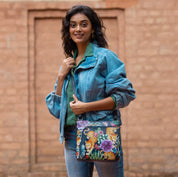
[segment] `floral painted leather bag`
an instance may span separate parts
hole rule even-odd
[[[76,154],[77,160],[92,161],[116,161],[120,159],[121,155],[121,147],[120,126],[120,121],[116,120],[110,121],[92,121],[82,120],[78,118],[77,125],[77,137]],[[75,84],[73,76],[71,74],[71,80],[74,94],[76,95],[75,86]]]
[[[120,129],[120,125],[119,121],[96,121],[78,120],[77,123],[77,138],[76,155],[78,160],[97,161],[116,161],[120,159],[121,153],[121,148]]]

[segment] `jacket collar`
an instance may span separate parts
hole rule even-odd
[[[85,61],[80,64],[76,70],[85,69],[87,69],[95,67],[95,66],[97,62],[97,53],[99,46],[98,48],[97,44],[93,43],[89,43],[92,44],[92,49],[93,47],[92,55],[91,52],[89,56],[88,54],[85,58]]]
[[[84,57],[82,58],[85,58],[89,56],[93,56],[93,43],[90,42],[87,47],[85,51]],[[76,48],[74,51],[73,58],[76,59],[78,52]]]

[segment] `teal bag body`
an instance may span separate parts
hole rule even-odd
[[[120,127],[120,122],[116,120],[117,121],[96,121],[78,120],[77,123],[77,141],[76,152],[77,160],[94,161],[116,161],[120,159],[121,153],[121,148]]]

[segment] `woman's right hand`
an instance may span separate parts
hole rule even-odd
[[[63,83],[65,78],[71,69],[75,64],[75,62],[74,58],[70,57],[65,59],[64,60],[62,64],[62,67],[58,74],[58,80],[56,90],[55,94],[56,93],[57,95],[61,95],[62,91]]]
[[[75,62],[74,58],[70,57],[65,59],[64,59],[62,63],[62,67],[59,73],[58,72],[58,77],[62,77],[65,78],[71,69],[75,64]]]

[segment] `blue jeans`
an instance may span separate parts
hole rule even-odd
[[[124,177],[123,162],[123,152],[120,160],[116,162],[94,162],[78,161],[76,158],[76,130],[75,128],[65,129],[65,146],[64,148],[66,165],[67,169],[68,177],[91,177],[93,176],[93,172],[94,166],[95,165],[99,177]]]

